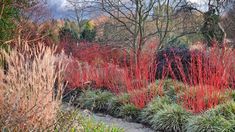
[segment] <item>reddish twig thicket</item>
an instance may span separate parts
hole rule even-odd
[[[176,80],[179,80],[183,82],[187,88],[182,97],[181,96],[181,100],[186,108],[195,112],[199,112],[213,107],[220,103],[220,98],[225,92],[231,88],[234,88],[235,84],[235,73],[234,75],[235,62],[234,58],[235,52],[233,49],[222,47],[212,46],[214,47],[209,48],[198,51],[188,51],[188,53],[185,52],[186,58],[179,55],[173,48],[171,51],[172,56],[165,55],[165,61],[166,61],[164,66],[166,70],[170,77]]]
[[[98,44],[85,43],[73,44],[68,44],[62,41],[62,46],[67,54],[72,55],[72,60],[68,66],[66,79],[69,83],[70,88],[81,88],[88,83],[92,83],[97,88],[105,88],[117,94],[126,93],[130,94],[130,101],[138,107],[141,108],[145,106],[156,94],[161,94],[162,83],[160,81],[159,86],[151,85],[157,79],[164,80],[165,77],[169,77],[175,80],[182,81],[185,85],[186,89],[180,97],[179,101],[185,108],[195,112],[200,112],[213,107],[222,102],[220,98],[228,89],[235,87],[235,64],[233,56],[235,55],[235,51],[232,49],[224,47],[223,48],[215,46],[210,48],[205,48],[198,50],[193,50],[185,49],[180,51],[176,48],[171,48],[165,51],[160,51],[157,55],[155,54],[156,44],[150,44],[141,52],[138,64],[135,61],[135,53],[131,50],[123,50],[119,48],[115,48],[108,46],[102,46]]]
[[[126,93],[130,93],[130,99],[132,103],[141,108],[145,106],[148,101],[157,93],[155,92],[149,92],[148,84],[155,82],[156,71],[155,54],[154,56],[155,48],[155,44],[148,44],[148,50],[142,52],[140,56],[140,62],[136,65],[134,57],[136,56],[132,50],[123,50],[119,48],[115,48],[108,46],[102,46],[98,44],[85,43],[85,42],[77,44],[72,44],[68,46],[67,42],[62,42],[64,49],[67,54],[71,54],[73,59],[68,66],[67,74],[66,78],[69,83],[70,88],[81,88],[87,83],[92,83],[97,88],[106,88],[111,91],[117,94]]]

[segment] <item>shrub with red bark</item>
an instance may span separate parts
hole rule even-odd
[[[157,53],[155,57],[155,51],[149,49],[155,49],[150,44],[148,50],[144,50],[140,53],[139,58],[140,61],[136,64],[134,51],[129,50],[125,50],[108,46],[102,46],[98,44],[82,42],[83,43],[61,43],[64,44],[64,49],[67,54],[72,56],[69,65],[68,64],[66,79],[69,83],[69,88],[84,88],[84,86],[90,85],[94,88],[104,88],[111,91],[116,94],[128,93],[130,96],[130,101],[139,108],[143,108],[157,93],[161,95],[162,83],[158,83],[158,86],[151,85],[157,79],[164,80],[165,76],[174,80],[178,80],[184,83],[186,89],[180,96],[178,102],[182,104],[185,108],[195,112],[200,112],[213,107],[220,103],[220,97],[230,88],[234,88],[235,84],[235,64],[233,56],[235,55],[235,51],[231,49],[218,47],[204,48],[200,50],[195,50],[172,48],[165,49]]]
[[[136,65],[134,57],[135,57],[134,52],[108,46],[102,46],[98,44],[90,43],[80,43],[76,45],[74,43],[72,49],[68,52],[66,44],[64,49],[66,53],[72,55],[69,65],[68,64],[66,79],[69,83],[69,88],[81,88],[88,84],[92,84],[94,88],[105,88],[117,94],[126,93],[130,93],[130,99],[132,103],[141,108],[145,106],[146,103],[151,100],[151,98],[155,96],[156,92],[146,90],[149,84],[155,81],[156,65],[154,57],[154,53],[149,50],[146,52],[142,52],[140,56],[140,62]],[[144,91],[142,92],[134,92],[136,91]]]
[[[176,80],[180,80],[187,86],[187,90],[186,90],[181,98],[181,100],[186,108],[195,112],[200,112],[207,109],[211,108],[215,106],[219,103],[219,98],[226,90],[230,88],[234,88],[234,68],[235,64],[233,56],[235,55],[235,51],[231,49],[225,47],[221,48],[215,46],[208,49],[204,48],[204,49],[200,51],[196,51],[182,50],[181,51],[174,49],[168,49],[168,52],[162,53],[161,52],[162,56],[159,56],[162,64],[158,65],[162,69],[164,68],[167,72],[168,76]]]

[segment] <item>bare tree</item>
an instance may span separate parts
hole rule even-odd
[[[128,46],[133,49],[136,55],[136,63],[138,63],[140,54],[144,46],[149,39],[154,38],[159,38],[160,42],[158,48],[162,48],[165,43],[167,38],[173,34],[175,36],[169,41],[173,41],[187,35],[199,34],[201,28],[204,23],[196,17],[200,16],[203,20],[203,16],[205,12],[201,10],[196,6],[186,0],[84,0],[82,3],[81,0],[71,0],[75,3],[80,4],[85,2],[87,6],[87,1],[93,4],[91,7],[95,9],[101,10],[116,22],[113,25],[115,26],[114,30],[120,31],[120,35],[125,34],[125,41],[129,42]],[[219,12],[228,0],[207,0],[209,6],[210,4],[210,8],[214,7]]]
[[[85,20],[92,16],[92,14],[94,14],[99,13],[99,9],[95,6],[97,3],[97,1],[95,0],[65,0],[69,3],[68,7],[71,9],[69,10],[75,14],[72,17],[76,20],[78,25],[80,26],[78,27],[81,27],[84,21]]]
[[[170,15],[170,7],[171,1],[169,0],[161,0],[163,1],[155,0],[147,0],[149,1],[143,0],[100,0],[100,4],[104,12],[108,14],[118,22],[120,26],[118,27],[124,27],[129,33],[131,37],[130,36],[131,48],[135,50],[136,56],[136,62],[138,62],[138,59],[141,52],[147,40],[148,40],[153,37],[160,36],[161,36],[160,45],[159,44],[160,47],[162,43],[164,38],[165,38],[169,28],[169,23]],[[156,22],[156,25],[153,25],[152,29],[148,28],[148,24],[152,24],[156,21],[159,21],[162,17],[166,23],[165,26],[162,25],[160,30],[160,27],[155,27],[160,25]],[[154,11],[156,8],[154,7],[159,7],[159,10],[163,5],[166,6],[164,13],[155,14]],[[154,16],[154,15],[158,15],[159,16]],[[164,29],[164,34],[163,31],[163,27]],[[177,2],[181,2],[181,0],[180,1]]]
[[[85,14],[85,10],[87,6],[86,4],[88,4],[84,1],[81,1],[81,0],[78,2],[75,0],[67,0],[67,2],[71,5],[68,5],[72,7],[72,9],[71,9],[74,14],[75,14],[75,18],[77,22],[77,23],[79,26],[80,28],[82,25],[82,21],[84,20]]]
[[[181,10],[182,6],[189,4],[187,1],[183,0],[159,0],[154,10],[154,14],[155,28],[155,32],[158,37],[160,42],[159,49],[164,48],[165,44],[169,43],[171,44],[182,37],[193,34],[197,33],[197,29],[198,23],[200,23],[197,18],[198,17],[194,12],[190,12],[185,10]]]
[[[182,20],[187,19],[188,16],[183,19],[177,19],[177,21],[173,22],[177,15],[177,11],[181,8],[183,4],[187,4],[186,0],[85,0],[86,4],[88,2],[93,3],[95,7],[93,5],[92,8],[101,10],[111,17],[115,22],[113,25],[115,26],[115,30],[120,32],[120,35],[126,34],[123,36],[127,42],[129,47],[132,48],[136,55],[136,62],[138,63],[139,56],[144,46],[149,39],[154,38],[159,38],[160,40],[159,44],[159,48],[162,48],[164,44],[167,37],[174,32],[178,32],[179,28],[175,28],[182,24]],[[196,33],[196,31],[192,31],[188,32],[180,33],[175,39],[179,38],[185,35],[190,34]],[[81,5],[81,0],[72,0],[74,2]],[[116,36],[118,35],[113,35]]]
[[[118,22],[118,27],[122,27],[126,29],[129,33],[131,37],[129,37],[131,45],[131,48],[133,48],[136,54],[137,58],[143,47],[148,40],[154,37],[159,38],[159,49],[163,47],[166,42],[166,40],[170,35],[174,34],[175,36],[171,41],[187,35],[198,33],[198,28],[194,26],[199,24],[192,25],[195,24],[191,22],[191,25],[186,27],[184,21],[195,16],[191,21],[197,20],[196,15],[191,13],[184,13],[183,17],[178,14],[178,11],[185,5],[190,4],[185,0],[127,0],[100,0],[100,4],[104,12],[105,12]],[[184,30],[181,29],[184,28]]]

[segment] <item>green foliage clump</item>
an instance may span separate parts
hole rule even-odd
[[[138,109],[135,105],[131,104],[125,104],[121,106],[120,109],[119,116],[127,120],[132,120],[136,121],[138,118],[140,114],[140,109]]]
[[[190,132],[221,132],[225,130],[225,129],[229,127],[229,123],[226,119],[225,120],[223,116],[217,115],[212,115],[202,114],[204,115],[195,116],[189,120],[189,122],[187,126],[187,131]]]
[[[111,104],[110,102],[110,107],[108,111],[108,114],[113,115],[111,116],[117,117],[121,115],[119,114],[121,109],[121,106],[125,104],[128,104],[129,102],[129,98],[130,98],[128,94],[124,93],[122,94],[121,94],[117,96],[113,96],[112,100],[110,100]]]
[[[224,132],[234,132],[235,130],[235,120],[229,120],[229,124],[228,125],[224,130]],[[233,116],[233,118],[234,118],[234,117]]]
[[[209,115],[222,116],[227,120],[235,120],[235,102],[233,101],[229,101],[231,102],[228,102],[224,104],[219,105],[213,109],[210,110],[206,112],[205,113]]]
[[[140,117],[141,121],[145,123],[150,124],[150,122],[153,118],[153,117],[157,112],[165,107],[165,106],[170,104],[172,102],[168,99],[170,98],[164,97],[157,97],[147,105],[141,112]]]
[[[213,44],[212,41],[215,40],[219,43],[218,44],[222,45],[225,35],[225,34],[221,27],[219,23],[220,21],[220,17],[215,11],[211,10],[210,10],[204,13],[204,23],[201,29],[201,33],[202,33],[205,40],[208,44],[209,47],[214,45]]]
[[[185,109],[180,106],[176,104],[172,104],[168,105],[165,105],[163,109],[160,110],[156,113],[154,115],[150,122],[152,127],[156,130],[165,131],[177,132],[181,132],[186,130],[186,125],[190,117],[190,113],[185,110]]]
[[[188,127],[187,125],[188,131],[196,132],[199,131],[208,132],[206,131],[213,132],[220,132],[222,131],[227,132],[231,132],[235,130],[235,103],[234,101],[230,101],[230,102],[223,104],[219,105],[213,109],[209,110],[198,116],[194,116],[189,122]]]
[[[66,38],[77,41],[78,39],[79,41],[79,37],[80,29],[79,25],[72,21],[67,20],[62,28],[60,29],[59,34],[59,38],[62,39],[66,37]]]
[[[7,47],[6,43],[5,45],[4,43],[9,40],[12,39],[14,32],[14,28],[15,30],[16,26],[14,22],[17,18],[18,20],[18,12],[19,12],[17,8],[15,8],[12,4],[13,1],[9,0],[3,0],[5,1],[1,2],[0,9],[1,12],[0,17],[0,46],[1,46],[0,48],[2,48],[6,49]]]
[[[179,99],[181,95],[185,90],[187,86],[181,82],[175,80],[169,79],[165,80],[163,80],[162,93],[163,91],[164,96],[167,96],[171,101],[176,103],[178,99]],[[159,85],[159,81],[160,81],[162,80],[157,80],[156,83],[156,85]]]
[[[88,109],[97,112],[105,112],[115,117],[121,117],[133,119],[131,117],[136,118],[136,116],[133,116],[131,112],[129,111],[133,110],[133,112],[135,112],[137,108],[133,105],[129,105],[128,103],[129,103],[129,95],[127,94],[121,94],[117,96],[108,91],[103,90],[99,90],[89,89],[91,90],[86,90],[82,93],[80,94],[79,98],[72,102],[76,102],[77,101],[81,108]],[[127,104],[128,104],[128,105],[124,105]]]
[[[67,38],[72,40],[76,40],[74,41],[79,40],[79,39],[78,35],[79,36],[77,32],[75,30],[65,27],[64,27],[60,29],[59,36],[60,39]]]
[[[96,31],[94,27],[91,22],[86,22],[83,27],[82,29],[83,29],[80,35],[80,39],[83,40],[90,42],[91,42],[95,39],[96,35]]]
[[[230,92],[230,96],[233,101],[235,101],[235,91],[234,90]]]
[[[115,107],[116,101],[116,99],[112,97],[114,97],[114,96],[111,92],[99,90],[88,90],[81,94],[81,95],[78,100],[82,108],[89,109],[95,111],[107,111],[111,109],[113,108],[111,107]]]

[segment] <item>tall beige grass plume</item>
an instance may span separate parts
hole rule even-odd
[[[1,51],[1,53],[4,57],[7,65],[7,71],[4,75],[4,70],[2,67],[0,70],[0,129],[6,128],[12,130],[30,130],[47,129],[55,123],[56,119],[56,115],[61,102],[63,87],[63,72],[66,65],[62,63],[61,55],[55,55],[55,48],[51,48],[43,46],[39,46],[31,48],[25,44],[24,48],[19,51],[17,48],[13,49],[8,53]]]

